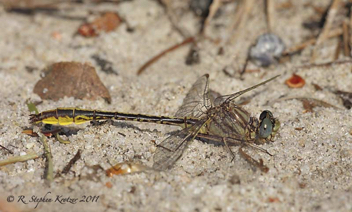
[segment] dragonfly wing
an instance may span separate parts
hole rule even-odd
[[[228,101],[226,102],[232,101],[243,94],[252,90],[273,80],[280,76],[281,75],[277,75],[277,76],[271,78],[258,84],[251,87],[235,93],[233,94],[221,96],[215,99],[214,105],[221,105],[223,102]]]
[[[205,74],[195,82],[183,101],[183,103],[175,115],[177,117],[193,117],[198,118],[202,116],[210,106],[211,105],[210,100],[208,95],[209,91],[208,86],[208,81],[209,75]]]
[[[154,155],[153,160],[154,161],[153,168],[157,170],[165,170],[171,167],[182,155],[182,154],[187,147],[190,142],[196,137],[205,122],[204,120],[200,120],[192,126],[189,127],[175,133],[167,138],[159,144],[157,149]]]

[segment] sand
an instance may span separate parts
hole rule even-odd
[[[61,136],[72,143],[66,145],[57,142],[55,138],[48,139],[53,157],[54,175],[62,171],[80,148],[82,157],[73,166],[68,174],[56,178],[49,186],[44,179],[45,157],[5,166],[0,168],[0,207],[13,207],[12,211],[192,211],[352,211],[352,111],[343,107],[341,100],[330,91],[336,89],[352,92],[352,62],[320,67],[298,68],[309,62],[313,47],[308,47],[302,52],[283,62],[243,75],[244,80],[226,75],[223,71],[224,67],[234,67],[242,65],[249,47],[266,29],[261,3],[255,7],[243,29],[233,32],[231,42],[225,46],[223,55],[217,55],[220,45],[207,39],[199,43],[201,64],[187,66],[184,62],[190,46],[185,46],[167,55],[152,65],[140,76],[136,75],[137,69],[155,54],[183,40],[179,33],[173,28],[162,7],[155,1],[140,0],[114,4],[74,6],[64,10],[59,14],[80,17],[87,17],[90,11],[115,11],[127,19],[134,31],[128,33],[126,23],[112,32],[91,39],[73,35],[83,21],[62,18],[41,13],[29,16],[6,12],[2,6],[0,10],[0,97],[0,144],[13,151],[13,155],[0,148],[0,160],[32,152],[42,155],[44,151],[39,139],[21,133],[24,128],[31,127],[26,100],[37,101],[42,99],[32,92],[36,82],[40,79],[42,69],[55,62],[66,61],[88,62],[96,67],[98,75],[109,91],[113,101],[109,105],[103,100],[94,101],[82,100],[66,97],[57,101],[44,100],[37,108],[41,111],[63,107],[70,107],[161,115],[174,115],[194,81],[204,74],[210,73],[210,88],[222,94],[234,93],[274,76],[280,74],[278,79],[245,95],[251,101],[243,107],[256,117],[264,110],[269,110],[281,121],[281,127],[275,141],[261,146],[274,155],[248,150],[256,159],[261,158],[269,169],[269,173],[264,173],[250,165],[238,153],[238,147],[232,147],[236,155],[234,161],[224,147],[196,140],[191,143],[181,158],[172,169],[164,171],[153,171],[109,177],[101,169],[93,169],[94,164],[108,170],[112,164],[135,160],[152,167],[155,142],[159,143],[167,137],[169,133],[180,128],[146,123],[110,122],[97,126],[90,124],[68,126],[69,136]],[[277,11],[272,31],[281,37],[287,47],[304,41],[311,33],[302,27],[302,23],[314,14],[314,10],[304,4],[310,1],[292,1],[294,7]],[[213,20],[206,32],[210,38],[224,40],[229,34],[228,29],[235,3],[224,6],[219,17]],[[313,112],[307,112],[299,100],[274,101],[283,96],[288,97],[311,97],[325,101],[339,108],[315,107]],[[316,63],[332,61],[338,39],[330,39],[320,47]],[[185,10],[179,23],[193,35],[197,30],[197,17]],[[104,73],[91,57],[95,53],[111,62],[118,75]],[[294,72],[306,79],[306,85],[299,89],[288,88],[284,83]],[[316,91],[312,83],[318,84],[324,90]],[[250,62],[248,69],[255,70],[259,68]],[[327,6],[329,1],[319,1],[320,6]],[[62,36],[57,38],[52,33]]]

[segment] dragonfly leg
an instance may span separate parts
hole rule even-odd
[[[230,153],[232,156],[231,162],[233,162],[234,158],[235,160],[235,155],[229,146],[226,138],[224,137],[223,136],[222,140],[224,143],[227,149]]]
[[[166,150],[170,152],[172,151],[172,150],[159,144],[157,144],[156,147],[165,149]]]
[[[251,164],[259,168],[262,172],[267,173],[269,170],[269,168],[263,164],[263,160],[261,158],[259,162],[243,151],[243,146],[239,148],[239,152],[243,158]]]
[[[246,143],[246,145],[255,149],[263,152],[264,153],[269,154],[267,155],[274,156],[272,154],[267,151],[267,150],[256,145],[251,143]]]
[[[187,119],[188,118],[184,117],[184,120],[185,128],[189,127],[187,125]]]

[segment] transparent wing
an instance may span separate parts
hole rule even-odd
[[[211,89],[209,89],[208,94],[208,96],[210,100],[212,106],[218,106],[215,104],[215,100],[220,97],[221,97],[221,94]]]
[[[169,168],[180,158],[190,142],[196,137],[200,129],[204,125],[204,120],[201,120],[194,125],[184,129],[170,136],[160,143],[154,155],[153,160],[154,161],[153,168],[157,170],[165,170]]]
[[[273,80],[280,76],[281,75],[278,75],[274,77],[260,83],[244,90],[237,92],[233,94],[221,96],[215,99],[214,104],[215,105],[220,105],[224,102],[228,102],[233,101],[233,100],[247,92],[252,90]]]
[[[208,81],[209,75],[205,74],[195,82],[183,101],[182,105],[181,106],[175,115],[177,117],[193,117],[198,118],[202,116],[206,111],[208,109],[211,107],[211,103],[208,94]]]

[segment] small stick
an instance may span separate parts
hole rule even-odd
[[[226,33],[221,46],[223,47],[226,46],[234,40],[237,40],[238,33],[237,32],[241,31],[240,29],[245,25],[248,19],[256,1],[252,0],[248,0],[244,1],[240,1],[233,14],[235,15],[230,19],[232,19],[232,23],[228,29]]]
[[[167,0],[158,0],[158,1],[165,11],[172,26],[180,35],[184,38],[190,37],[190,33],[185,29],[184,29],[178,24],[179,22],[179,18],[175,15],[174,11],[171,6],[171,1]]]
[[[288,49],[284,51],[283,55],[287,55],[292,54],[296,52],[304,49],[308,46],[313,45],[317,42],[317,39],[315,38],[313,38],[291,47]],[[343,34],[343,29],[341,28],[339,28],[330,32],[327,38],[331,38],[339,36]]]
[[[29,153],[23,156],[14,156],[1,161],[0,162],[0,167],[3,166],[10,164],[11,164],[19,162],[24,162],[28,160],[35,159],[39,157],[36,152],[33,152]]]
[[[214,0],[211,4],[209,8],[209,15],[207,16],[205,21],[204,22],[204,26],[201,31],[202,34],[205,34],[205,30],[207,26],[208,26],[210,22],[213,18],[216,13],[220,7],[222,3],[222,1],[220,0]]]
[[[64,168],[62,172],[60,173],[65,174],[67,174],[70,170],[73,164],[75,164],[81,157],[81,150],[79,149],[75,155]]]
[[[285,97],[278,99],[272,101],[268,103],[268,105],[272,105],[277,102],[285,101],[290,100],[298,100],[302,102],[304,105],[304,102],[308,103],[313,106],[315,107],[319,107],[332,108],[339,110],[342,110],[342,108],[340,108],[331,104],[318,99],[308,97],[300,96],[294,96],[292,97]]]
[[[338,10],[341,0],[333,0],[333,3],[332,3],[328,13],[327,19],[322,30],[317,39],[316,44],[313,50],[310,62],[313,63],[314,63],[318,53],[318,49],[319,45],[323,43],[328,37],[329,33]]]
[[[339,38],[338,42],[335,49],[334,60],[333,58],[334,61],[338,60],[340,53],[340,52],[342,45],[342,38]]]
[[[350,31],[349,32],[350,38],[349,36],[349,41],[350,43],[349,44],[352,49],[352,6],[350,7],[351,15],[350,13],[349,28]]]
[[[321,67],[325,67],[335,65],[345,64],[349,64],[352,63],[352,60],[342,60],[340,61],[336,61],[324,63],[316,64],[309,64],[296,67],[294,68],[297,69],[304,69],[308,68]]]
[[[13,152],[7,148],[1,145],[0,146],[0,147],[6,150],[11,154],[13,154]]]
[[[59,133],[55,133],[55,136],[58,141],[63,144],[69,144],[72,143],[68,140],[64,140],[60,137]]]
[[[274,0],[264,0],[265,8],[265,13],[267,25],[267,29],[269,29],[266,31],[271,32],[272,30],[273,22],[275,15],[275,5],[273,1]]]
[[[348,24],[344,21],[342,26],[343,30],[343,38],[344,52],[344,56],[346,56],[350,57],[352,55],[350,55],[349,36],[349,28]]]
[[[148,61],[137,71],[137,75],[139,75],[148,67],[159,59],[166,54],[176,49],[189,43],[195,42],[195,38],[193,37],[189,37],[182,42],[172,46],[153,57]]]
[[[48,145],[46,137],[41,133],[39,132],[37,132],[40,137],[41,142],[43,143],[44,149],[44,154],[46,158],[46,165],[45,178],[49,183],[53,181],[53,163],[52,156],[50,148],[50,146]]]

